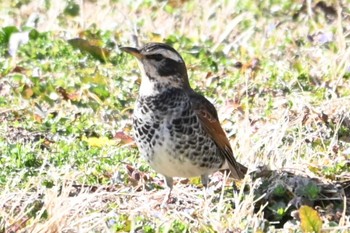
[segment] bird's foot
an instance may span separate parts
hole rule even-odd
[[[176,198],[172,197],[168,197],[164,198],[161,205],[160,206],[161,209],[167,209],[168,205],[171,204],[175,204],[177,202]]]

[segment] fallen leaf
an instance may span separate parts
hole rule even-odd
[[[19,73],[26,74],[24,73],[28,70],[25,68],[20,66],[16,66],[16,68],[15,66],[11,72],[14,73]]]
[[[178,8],[182,7],[185,2],[187,2],[187,0],[170,0],[166,3],[169,5],[174,8]]]
[[[28,99],[32,97],[34,93],[33,89],[29,86],[27,85],[25,85],[22,92],[22,96],[26,99]]]
[[[132,137],[121,131],[120,131],[116,133],[114,137],[115,139],[119,139],[119,143],[123,145],[127,145],[136,146],[135,142],[133,138],[134,137]]]
[[[304,205],[299,208],[299,214],[301,222],[301,227],[303,232],[314,232],[318,233],[321,232],[322,226],[322,221],[317,211],[310,207],[305,205]]]
[[[83,136],[81,140],[87,142],[89,146],[95,147],[99,147],[100,148],[106,145],[110,145],[115,144],[115,141],[110,139],[106,137],[89,137]]]
[[[93,45],[97,43],[95,41],[91,41],[93,42],[83,39],[79,38],[75,38],[75,39],[68,40],[68,43],[72,45],[75,48],[77,48],[81,50],[82,51],[88,52],[90,54],[95,58],[101,61],[102,62],[106,62],[108,58],[110,55],[110,51],[99,46]]]
[[[67,90],[62,87],[58,87],[56,90],[63,98],[65,100],[79,101],[80,97],[80,95],[79,94],[75,92],[71,93],[68,93]]]
[[[29,219],[30,221],[30,218],[26,217],[24,217],[20,219],[14,223],[9,227],[6,230],[6,232],[17,232],[24,228],[25,228],[26,225]]]

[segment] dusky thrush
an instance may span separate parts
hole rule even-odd
[[[190,87],[185,62],[178,52],[168,45],[161,43],[148,43],[140,49],[129,47],[121,47],[120,49],[134,56],[138,59],[142,73],[141,85],[133,116],[133,124],[135,140],[141,154],[155,171],[164,175],[166,184],[169,188],[168,199],[173,187],[173,177],[191,177],[200,176],[203,185],[208,186],[208,175],[218,170],[229,169],[231,176],[236,179],[242,179],[247,171],[246,167],[236,161],[228,139],[220,124],[215,107],[203,96],[197,93]]]

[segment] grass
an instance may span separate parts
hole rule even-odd
[[[28,1],[19,0],[0,2],[0,90],[0,212],[0,232],[285,232],[302,232],[299,213],[299,206],[310,205],[322,221],[322,231],[345,232],[350,228],[349,207],[350,86],[349,10],[345,1],[321,2],[280,0],[276,1],[174,1],[60,1]],[[205,195],[198,179],[177,179],[173,195],[176,201],[165,210],[158,208],[165,193],[162,177],[154,172],[140,156],[131,138],[131,116],[139,85],[140,74],[135,60],[119,51],[118,45],[136,46],[151,41],[161,41],[173,45],[182,55],[187,64],[191,84],[194,89],[208,97],[216,105],[222,125],[230,138],[237,160],[249,167],[251,174],[238,184],[219,173],[212,175],[209,189]],[[10,48],[10,38],[17,30],[22,40],[28,32],[28,42]]]

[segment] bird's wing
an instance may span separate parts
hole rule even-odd
[[[190,96],[195,112],[199,119],[203,128],[210,136],[217,146],[222,155],[226,158],[229,168],[232,177],[236,179],[243,179],[247,171],[246,167],[236,161],[234,157],[233,152],[228,139],[225,133],[220,124],[215,107],[204,97],[196,93],[192,93]]]

